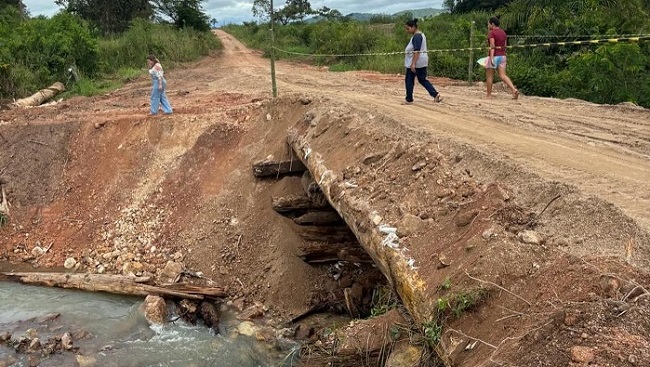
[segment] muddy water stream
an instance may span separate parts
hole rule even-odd
[[[281,352],[250,337],[241,335],[235,331],[239,322],[231,315],[223,313],[219,335],[202,326],[190,326],[179,321],[163,326],[150,327],[138,310],[141,299],[57,289],[26,286],[12,283],[0,282],[0,334],[6,331],[12,332],[16,340],[31,328],[36,329],[41,340],[68,331],[73,332],[81,330],[89,332],[91,337],[74,342],[74,346],[79,348],[76,354],[68,352],[55,354],[40,361],[39,366],[76,366],[79,360],[77,355],[88,356],[94,366],[118,366],[122,367],[169,366],[197,367],[204,366],[239,366],[243,367],[272,366],[291,366],[287,351]],[[10,347],[0,345],[0,366],[28,366],[27,355],[18,354]],[[58,312],[60,317],[44,326],[33,322],[18,322]]]

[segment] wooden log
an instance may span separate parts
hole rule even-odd
[[[64,85],[60,82],[57,82],[49,87],[41,90],[29,97],[17,100],[14,104],[19,107],[39,106],[45,102],[53,98],[58,94],[66,90]]]
[[[223,298],[226,294],[222,288],[210,287],[203,287],[187,284],[162,285],[158,286],[140,283],[144,279],[130,276],[99,274],[78,274],[56,273],[0,273],[3,279],[19,282],[25,284],[73,289],[95,292],[103,292],[124,295],[143,296],[152,295],[201,300],[207,298]]]
[[[355,242],[356,239],[353,233],[347,226],[343,225],[341,226],[331,226],[327,227],[319,226],[301,226],[296,228],[297,234],[301,236],[305,241],[311,241],[337,243]]]
[[[288,159],[280,160],[275,160],[271,158],[267,158],[261,161],[254,163],[252,168],[253,174],[256,178],[273,177],[277,177],[288,174],[299,173],[306,171],[306,168],[300,159],[296,157],[293,153],[293,150],[290,150],[292,153]]]
[[[324,203],[321,205],[317,205],[305,195],[301,194],[292,195],[272,198],[272,206],[275,211],[281,214],[298,213],[299,216],[309,211],[319,210],[329,207],[328,203]]]
[[[330,211],[316,211],[308,212],[298,217],[293,219],[296,224],[306,226],[306,225],[323,226],[329,226],[335,224],[344,224],[343,219],[339,216],[337,212],[332,210]]]
[[[313,242],[302,243],[299,247],[300,258],[304,261],[310,264],[328,263],[331,262],[344,261],[366,263],[372,262],[372,260],[366,252],[358,244],[352,243],[335,243]]]

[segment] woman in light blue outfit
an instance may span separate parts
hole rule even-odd
[[[166,89],[167,84],[164,76],[164,72],[159,60],[153,55],[149,55],[147,58],[147,62],[149,69],[149,73],[152,78],[151,107],[150,111],[151,115],[157,115],[160,107],[162,109],[164,114],[172,114],[173,110],[167,98]]]

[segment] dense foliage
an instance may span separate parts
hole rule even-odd
[[[150,18],[153,14],[153,9],[148,0],[55,0],[56,4],[63,7],[66,11],[87,20],[92,26],[97,28],[102,33],[106,35],[119,33],[125,31],[129,26],[132,20],[136,18]]]
[[[126,31],[135,19],[153,20],[155,17],[168,19],[179,28],[193,28],[200,31],[209,31],[209,18],[202,10],[202,0],[55,0],[55,3],[62,7],[67,12],[75,14],[88,21],[90,25],[104,35],[113,35]]]
[[[193,60],[208,53],[219,46],[217,39],[208,32],[197,31],[191,27],[177,27],[171,24],[154,23],[134,16],[123,32],[109,36],[101,36],[106,32],[97,30],[97,25],[91,24],[93,15],[85,19],[75,13],[64,11],[50,18],[41,17],[29,18],[24,8],[13,6],[0,6],[0,99],[13,98],[30,94],[57,81],[62,81],[70,88],[82,94],[100,93],[100,87],[114,87],[117,79],[127,79],[142,73],[139,69],[145,65],[146,54],[155,53],[169,68],[175,63]],[[72,74],[68,71],[72,66],[81,77],[81,81],[73,86]],[[208,22],[203,14],[201,22]],[[107,79],[114,79],[109,82],[103,82]]]
[[[508,72],[520,90],[527,94],[565,98],[580,98],[600,103],[632,102],[650,108],[650,42],[635,43],[612,43],[596,45],[541,47],[509,50]],[[502,26],[509,34],[519,36],[510,38],[510,44],[523,44],[604,38],[623,34],[650,34],[650,0],[577,0],[568,2],[557,0],[514,0],[496,10],[501,16]],[[401,19],[391,19],[389,24],[351,21],[345,18],[333,21],[297,22],[276,26],[277,47],[289,51],[312,54],[339,54],[402,51],[409,40],[403,25],[408,14]],[[420,21],[420,28],[427,36],[429,49],[451,49],[486,45],[486,22],[495,12],[470,12],[459,14],[446,13]],[[316,57],[293,56],[279,51],[278,57],[298,57],[310,62],[330,65],[330,70],[367,69],[393,73],[402,72],[402,56]],[[467,80],[470,52],[434,52],[430,54],[430,71],[434,75]],[[252,23],[236,26],[228,26],[228,30],[252,46],[270,52],[268,25]],[[459,4],[491,4],[495,1],[454,1],[455,7]],[[474,68],[474,80],[484,78],[482,68]],[[471,21],[475,22],[475,36],[470,43]],[[473,60],[486,55],[487,51],[474,53]]]

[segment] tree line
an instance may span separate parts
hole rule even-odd
[[[336,9],[332,9],[326,6],[314,10],[309,0],[286,0],[285,4],[279,8],[274,10],[273,15],[275,21],[281,24],[286,25],[291,22],[298,21],[302,21],[309,16],[317,16],[329,20],[339,19],[343,17],[342,13]],[[252,8],[252,12],[255,17],[264,20],[269,20],[271,12],[271,4],[270,0],[254,0]]]
[[[151,20],[161,20],[168,19],[179,28],[190,27],[200,31],[206,31],[210,29],[210,18],[202,9],[202,0],[71,0],[56,0],[55,3],[71,14],[75,14],[88,21],[94,27],[104,35],[118,34],[125,31],[134,19],[140,18]]]
[[[491,16],[499,15],[506,33],[519,36],[508,40],[511,45],[614,37],[627,34],[650,34],[650,0],[445,0],[446,13],[421,20],[420,27],[427,36],[429,49],[456,49],[486,45],[486,23]],[[650,42],[629,43],[621,42],[614,44],[558,46],[517,49],[508,51],[508,64],[509,74],[521,91],[529,95],[565,98],[578,98],[600,103],[632,102],[650,109]],[[384,17],[385,24],[355,21],[344,17],[329,20],[321,18],[318,22],[304,21],[303,12],[276,27],[276,41],[279,48],[302,53],[327,54],[383,53],[403,50],[408,38],[404,30],[404,21],[413,15],[407,14],[397,18]],[[331,70],[365,69],[391,73],[403,72],[399,55],[392,57],[307,57],[304,61],[329,65]],[[438,76],[460,79],[468,78],[468,52],[446,52],[430,54],[430,72]],[[267,18],[261,17],[260,22],[229,27],[228,30],[252,47],[259,48],[269,53]],[[474,68],[473,80],[484,79],[483,69]],[[283,53],[276,53],[281,57],[294,57]],[[475,58],[484,57],[483,53],[475,53]],[[257,0],[255,4],[266,4],[265,0]],[[474,27],[474,39],[469,39]]]
[[[53,81],[70,81],[69,68],[75,68],[82,77],[77,89],[85,89],[82,94],[91,94],[97,90],[96,85],[105,85],[104,81],[122,73],[126,78],[138,73],[146,54],[155,53],[171,67],[176,62],[190,61],[208,53],[219,46],[218,40],[209,33],[211,20],[202,8],[203,0],[56,0],[62,11],[49,18],[42,16],[32,17],[22,0],[0,0],[0,98],[16,97],[24,95],[46,86]]]

